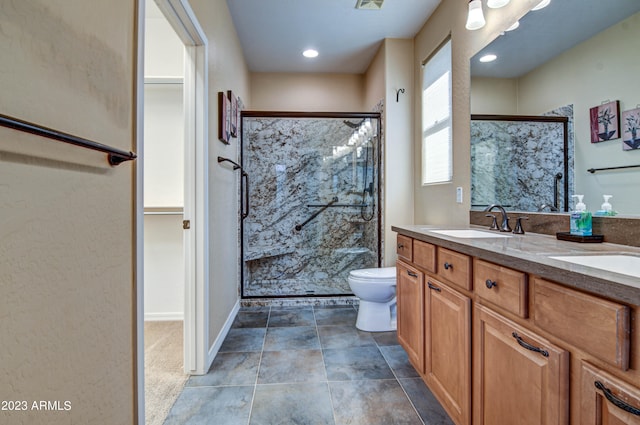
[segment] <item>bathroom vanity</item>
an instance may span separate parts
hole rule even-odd
[[[553,236],[535,234],[517,235],[490,232],[482,228],[451,229],[412,225],[391,227],[397,234],[397,255],[398,339],[417,371],[456,424],[492,425],[499,424],[547,425],[556,424],[640,424],[640,333],[637,328],[640,321],[640,269],[634,263],[640,260],[640,248],[611,244],[581,244],[559,241]],[[605,261],[583,264],[587,255],[607,259],[629,259],[628,263],[610,265]]]

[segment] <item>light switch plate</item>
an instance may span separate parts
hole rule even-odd
[[[457,187],[456,190],[456,202],[458,203],[462,203],[463,201],[463,188],[461,187]]]

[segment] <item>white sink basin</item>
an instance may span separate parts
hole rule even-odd
[[[581,265],[631,276],[640,277],[640,257],[632,255],[614,254],[595,254],[591,255],[556,256],[550,256],[549,258]]]
[[[423,230],[428,230],[434,233],[442,234],[443,235],[461,238],[507,238],[511,237],[511,235],[503,233],[496,231],[482,231],[470,229],[452,230],[433,230],[426,228]]]

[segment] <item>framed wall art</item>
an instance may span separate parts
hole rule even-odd
[[[231,132],[230,128],[231,122],[230,117],[231,107],[230,102],[228,98],[226,93],[222,92],[218,92],[218,137],[220,141],[228,145],[231,137]]]
[[[640,108],[634,109],[622,112],[621,118],[622,130],[623,150],[629,150],[640,149]]]
[[[230,133],[231,137],[237,137],[238,133],[238,101],[236,97],[230,89],[227,94],[230,104],[230,113],[229,117],[230,121]]]
[[[619,101],[611,101],[592,108],[590,110],[591,143],[596,143],[620,138],[620,114]]]

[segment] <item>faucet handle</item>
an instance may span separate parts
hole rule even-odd
[[[530,219],[526,216],[522,216],[517,218],[516,223],[515,229],[513,231],[514,234],[525,234],[525,231],[523,230],[521,220],[526,220]]]
[[[495,215],[491,214],[486,214],[485,217],[489,217],[492,218],[492,223],[490,227],[490,230],[499,230],[497,223],[497,220]]]

